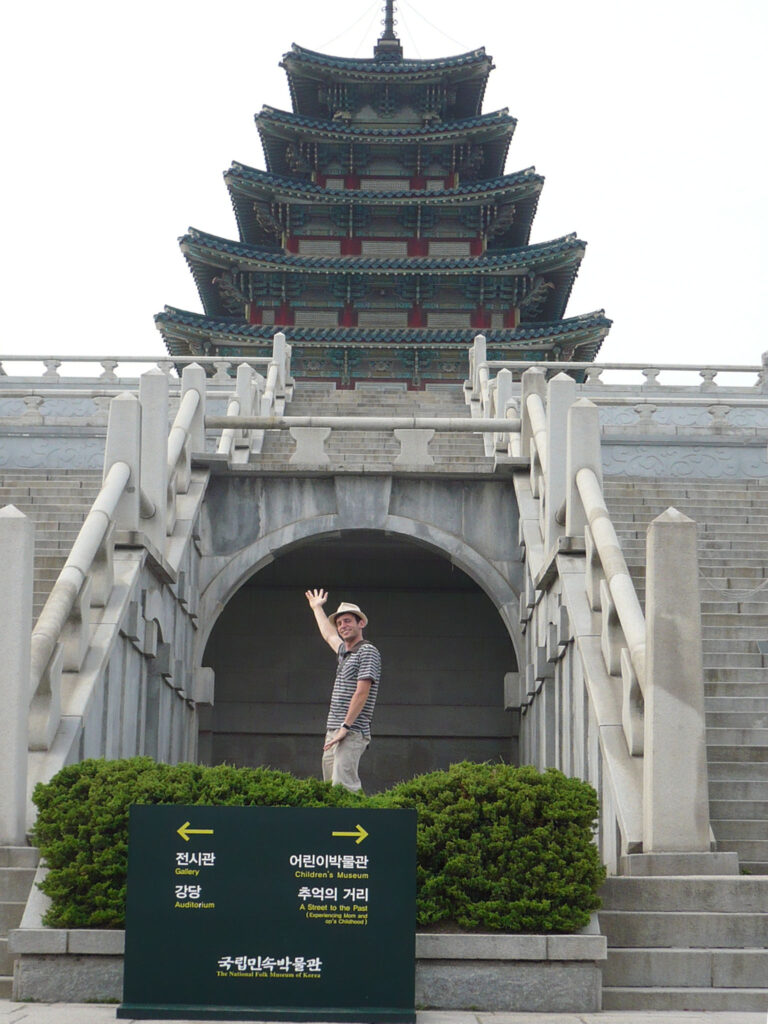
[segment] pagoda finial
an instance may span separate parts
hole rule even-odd
[[[384,17],[383,21],[384,31],[374,49],[374,57],[379,60],[392,61],[402,60],[403,56],[402,46],[394,31],[395,20],[394,15],[395,5],[394,0],[386,0],[384,7]]]

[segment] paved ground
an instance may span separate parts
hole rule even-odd
[[[417,1024],[768,1024],[765,1013],[710,1012],[694,1011],[659,1012],[608,1011],[597,1013],[494,1013],[443,1011],[417,1012]],[[0,1000],[0,1024],[106,1024],[115,1021],[115,1006],[88,1004],[33,1004]],[[178,1020],[175,1024],[196,1024]],[[209,1021],[208,1024],[223,1024],[223,1022]]]

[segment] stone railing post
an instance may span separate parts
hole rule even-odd
[[[484,399],[483,388],[483,375],[480,369],[484,370],[486,382],[488,372],[485,366],[487,349],[485,336],[479,333],[474,339],[470,352],[470,372],[472,415],[480,415],[480,409]]]
[[[205,452],[205,422],[206,377],[204,368],[195,362],[186,366],[182,373],[181,397],[182,401],[186,393],[193,390],[197,391],[200,399],[195,410],[189,429],[189,453]]]
[[[761,370],[758,375],[757,386],[762,392],[768,392],[768,352],[763,352],[761,358]]]
[[[152,517],[142,518],[141,525],[149,540],[163,554],[166,537],[167,470],[167,446],[169,406],[168,401],[168,378],[160,369],[153,369],[140,376],[139,398],[142,414],[141,449],[141,488],[154,510]]]
[[[237,368],[236,391],[241,416],[249,416],[254,415],[255,374],[252,368],[246,363],[241,363]],[[249,448],[249,432],[243,429],[234,431],[234,448]]]
[[[530,453],[530,446],[533,439],[533,432],[527,407],[527,399],[530,394],[538,394],[544,403],[546,399],[546,376],[543,370],[536,368],[532,368],[523,372],[521,379],[521,431],[520,452],[523,457],[527,457]]]
[[[507,405],[513,401],[512,388],[512,373],[507,369],[501,369],[497,375],[496,380],[495,411],[491,413],[497,418],[505,418],[507,413]],[[502,433],[493,434],[493,448],[498,451],[507,451],[510,435]]]
[[[579,399],[570,406],[567,416],[566,490],[565,534],[570,538],[583,538],[588,520],[576,481],[576,474],[583,468],[590,469],[595,475],[602,490],[602,466],[599,412],[597,406],[588,399]]]
[[[135,531],[139,529],[141,479],[140,474],[141,446],[141,408],[138,398],[132,394],[124,392],[112,399],[110,406],[102,483],[106,481],[108,473],[115,463],[122,462],[129,467],[130,475],[114,513],[114,519],[117,530]]]
[[[564,509],[566,497],[567,427],[568,411],[576,397],[576,385],[574,379],[564,373],[559,373],[547,384],[547,444],[548,452],[545,494],[546,504],[544,538],[545,551],[550,551],[555,545],[557,536],[562,535],[565,520]]]
[[[31,635],[34,528],[31,520],[13,506],[9,505],[0,510],[0,585],[3,595],[3,612],[0,619],[0,698],[3,707],[0,722],[0,845],[25,845],[26,817],[26,793],[30,691],[30,639]]]
[[[671,507],[652,522],[648,530],[646,582],[647,664],[644,692],[643,852],[708,852],[710,832],[702,660],[701,619],[695,522]]]
[[[286,386],[286,338],[284,333],[279,332],[274,335],[273,342],[273,359],[277,365],[278,371],[278,380],[277,393],[280,397],[284,395]]]

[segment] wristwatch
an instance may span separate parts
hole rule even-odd
[[[344,722],[341,727],[348,731],[351,730],[351,726]]]

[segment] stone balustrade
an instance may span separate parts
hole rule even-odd
[[[501,370],[510,370],[518,380],[527,369],[538,368],[548,373],[563,371],[580,379],[587,390],[611,387],[660,393],[678,391],[705,395],[732,390],[768,395],[768,353],[764,353],[760,364],[742,365],[725,364],[701,366],[677,363],[651,364],[639,363],[554,361],[488,360],[485,335],[477,335],[469,351],[469,376],[464,385],[468,403],[479,403],[483,407],[489,402],[495,379]],[[700,377],[699,383],[692,383],[695,377]]]
[[[602,811],[600,842],[604,859],[614,871],[621,856],[634,851],[706,852],[709,848],[708,805],[695,524],[671,508],[652,524],[648,538],[646,589],[647,618],[643,613],[602,494],[602,456],[598,407],[587,398],[578,398],[576,381],[561,372],[547,381],[544,369],[525,370],[521,384],[522,419],[519,442],[529,450],[529,476],[515,475],[521,514],[521,541],[526,561],[526,587],[520,603],[520,617],[527,644],[526,675],[508,680],[510,706],[520,706],[529,722],[522,731],[523,759],[587,777],[600,792]],[[686,714],[682,717],[669,706],[675,693],[684,695]],[[675,721],[675,737],[663,740],[669,718]]]

